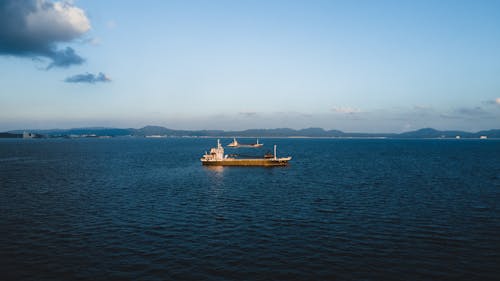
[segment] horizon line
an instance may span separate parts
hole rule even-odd
[[[371,133],[359,131],[346,131],[338,129],[327,129],[320,127],[310,127],[295,129],[288,127],[262,128],[252,128],[235,130],[213,129],[174,129],[158,125],[147,125],[139,128],[127,127],[115,127],[95,126],[81,127],[61,128],[39,129],[17,129],[2,131],[0,133],[6,133],[24,131],[62,131],[84,129],[109,129],[128,130],[126,129],[140,130],[149,127],[156,127],[176,131],[186,131],[190,132],[201,131],[217,131],[226,133],[229,132],[242,132],[254,130],[286,130],[301,131],[311,129],[319,129],[325,132],[337,131],[342,133],[363,134],[384,134],[388,135],[397,134],[402,134],[410,132],[414,132],[428,129],[443,132],[447,132],[454,131],[452,132],[473,133],[477,133],[485,131],[500,130],[500,128],[495,128],[485,129],[477,131],[469,131],[458,129],[438,129],[431,127],[424,127],[412,130],[405,131],[399,132],[377,132]]]

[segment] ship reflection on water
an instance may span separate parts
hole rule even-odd
[[[223,183],[224,175],[224,167],[222,166],[203,166],[203,167],[206,172],[208,177],[217,185],[219,185]]]
[[[222,174],[224,171],[224,166],[202,166],[206,169],[211,172],[213,172],[213,174],[222,176]]]
[[[224,170],[225,170],[223,166],[202,166],[207,178],[210,182],[209,188],[209,194],[210,194],[215,197],[219,197],[220,195],[224,194],[226,187],[224,176]]]

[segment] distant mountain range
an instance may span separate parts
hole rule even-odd
[[[124,129],[116,128],[105,128],[101,127],[85,128],[63,129],[41,130],[28,130],[29,132],[39,134],[48,137],[97,137],[108,136],[112,137],[125,136],[141,136],[139,137],[152,136],[186,137],[320,137],[343,138],[456,138],[457,135],[463,138],[479,138],[483,136],[490,138],[500,138],[500,129],[475,132],[453,131],[442,131],[429,128],[424,128],[419,130],[402,133],[354,133],[344,132],[337,130],[325,130],[321,128],[309,128],[297,130],[288,128],[264,129],[252,129],[240,131],[206,130],[176,130],[158,126],[147,126],[139,129],[129,128]],[[25,130],[15,130],[0,134],[0,138],[20,138]]]

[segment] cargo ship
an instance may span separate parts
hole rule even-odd
[[[226,146],[236,148],[242,147],[249,148],[258,148],[263,146],[263,144],[259,143],[259,141],[257,138],[257,142],[253,144],[242,144],[237,141],[236,138],[233,138],[233,142],[232,142]]]
[[[267,154],[262,158],[253,158],[243,159],[229,156],[224,154],[224,149],[221,144],[219,139],[217,141],[217,147],[210,149],[210,153],[205,153],[201,159],[202,165],[211,166],[263,166],[267,167],[276,166],[287,166],[292,157],[291,156],[278,158],[276,154],[276,145],[274,145],[274,154]]]

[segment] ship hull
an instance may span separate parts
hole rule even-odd
[[[287,166],[290,159],[288,158],[279,158],[277,159],[234,159],[214,160],[210,161],[202,160],[202,164],[206,166],[261,166],[265,167],[280,166]]]
[[[227,146],[227,147],[236,148],[259,148],[263,146],[263,144],[238,144],[236,145],[230,144],[228,145]]]

